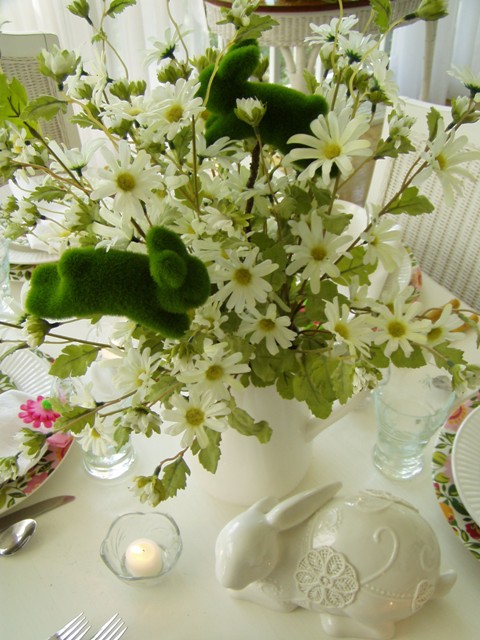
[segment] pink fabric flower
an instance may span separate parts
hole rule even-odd
[[[35,428],[39,428],[43,425],[47,428],[51,428],[56,419],[61,415],[52,409],[50,401],[42,396],[38,396],[36,400],[29,400],[24,404],[20,405],[21,410],[17,416],[27,424],[31,424]]]

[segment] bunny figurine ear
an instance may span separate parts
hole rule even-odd
[[[342,482],[336,482],[321,488],[307,491],[297,494],[283,501],[272,509],[266,516],[268,522],[275,530],[280,531],[287,530],[300,524],[310,518],[314,513],[335,496],[342,486]]]

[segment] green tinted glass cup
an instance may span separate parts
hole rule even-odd
[[[373,454],[374,464],[386,476],[393,479],[408,479],[420,474],[424,466],[424,452],[431,438],[447,419],[456,397],[451,386],[450,378],[431,364],[417,369],[399,369],[392,366],[386,379],[373,393],[377,428],[377,438]]]

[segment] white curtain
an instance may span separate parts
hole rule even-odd
[[[86,22],[68,11],[67,7],[71,0],[0,0],[0,22],[8,21],[3,27],[3,32],[36,31],[54,33],[58,36],[61,46],[68,49],[74,49],[87,57],[91,48],[90,41],[92,33]],[[145,52],[152,49],[152,40],[164,41],[165,30],[171,25],[167,10],[167,0],[138,0],[136,5],[127,8],[113,20],[107,18],[104,25],[110,39],[127,65],[130,79],[146,77],[144,63]],[[197,55],[208,46],[208,36],[206,22],[202,0],[171,0],[170,5],[173,18],[187,34],[185,39],[190,55]],[[93,21],[98,25],[98,18],[103,4],[102,0],[89,0]],[[119,72],[119,67],[113,55],[108,59],[110,71],[116,76]]]
[[[448,99],[457,95],[466,94],[467,90],[455,79],[445,73],[453,64],[459,66],[467,65],[476,73],[480,72],[480,0],[448,0],[449,16],[438,21],[429,95],[428,100],[442,105]],[[423,21],[395,30],[392,38],[391,57],[392,65],[402,95],[415,98],[420,97],[425,46],[425,32],[426,26]]]

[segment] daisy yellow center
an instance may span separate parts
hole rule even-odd
[[[192,408],[188,409],[185,416],[189,426],[194,428],[200,426],[204,421],[205,416],[203,411],[197,407]]]
[[[401,321],[394,320],[389,323],[387,328],[390,335],[395,338],[400,338],[405,335],[406,331],[405,325]]]
[[[348,327],[342,322],[337,322],[334,327],[335,332],[344,339],[348,339],[349,338],[349,334]]]
[[[326,144],[324,148],[324,154],[327,159],[332,159],[336,158],[341,155],[341,148],[338,144],[334,142],[329,142],[331,143]]]
[[[429,332],[428,336],[428,340],[433,342],[436,341],[442,337],[443,333],[443,331],[441,327],[435,327]]]
[[[219,365],[216,364],[211,366],[207,368],[206,375],[207,380],[211,381],[215,381],[221,379],[223,375],[223,367]]]
[[[235,271],[234,278],[235,282],[240,285],[244,286],[248,286],[252,280],[252,276],[249,270],[245,268],[240,268]]]
[[[443,170],[446,168],[447,164],[445,156],[443,154],[439,154],[436,158],[436,160],[438,163],[441,170]]]
[[[180,105],[173,105],[166,111],[165,116],[168,121],[172,123],[180,121],[183,115],[184,111],[182,106]]]
[[[311,256],[314,260],[319,261],[321,261],[325,259],[327,255],[327,253],[324,247],[319,245],[312,247],[311,252]]]
[[[274,330],[275,326],[276,326],[274,321],[270,319],[266,318],[264,318],[259,321],[259,325],[260,329],[264,332],[269,332]]]
[[[131,191],[135,188],[136,184],[135,178],[129,173],[124,172],[119,174],[116,179],[117,185],[122,191]]]

